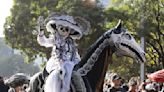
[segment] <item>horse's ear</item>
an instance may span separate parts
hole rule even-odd
[[[118,29],[121,29],[122,25],[122,22],[120,18],[119,20],[116,27],[114,28]]]

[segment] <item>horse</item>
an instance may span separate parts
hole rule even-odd
[[[146,61],[145,57],[145,53],[143,50],[135,40],[128,32],[125,28],[122,27],[122,24],[120,20],[115,27],[107,31],[98,38],[96,42],[92,44],[85,54],[84,57],[82,57],[80,62],[76,65],[75,66],[73,70],[70,89],[70,92],[102,92],[103,90],[103,84],[106,71],[108,66],[111,61],[113,53],[116,53],[116,55],[121,56],[127,56],[132,58],[139,62],[144,62]],[[44,85],[46,72],[44,71],[45,72],[40,72],[35,75],[34,76],[30,81],[30,85],[29,92],[44,92]]]

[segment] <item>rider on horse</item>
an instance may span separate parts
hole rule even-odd
[[[80,23],[77,22],[76,19],[83,20],[85,19],[75,18],[68,15],[53,14],[55,15],[49,17],[44,21],[47,21],[46,26],[47,31],[50,32],[50,36],[47,38],[44,34],[43,28],[40,27],[39,29],[39,33],[37,39],[38,43],[42,46],[48,47],[52,47],[52,51],[51,56],[46,65],[46,70],[49,74],[49,75],[46,80],[45,85],[45,92],[68,92],[70,89],[71,74],[75,64],[76,64],[80,61],[80,57],[76,48],[75,41],[76,39],[80,39],[86,31]]]

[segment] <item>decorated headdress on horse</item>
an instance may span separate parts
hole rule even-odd
[[[90,29],[90,23],[86,20],[83,18],[79,17],[75,17],[65,14],[54,13],[52,14],[47,18],[46,18],[44,22],[46,26],[47,31],[51,32],[52,33],[56,31],[59,31],[57,32],[62,33],[62,31],[70,31],[70,36],[74,39],[80,39],[83,35],[87,35]]]

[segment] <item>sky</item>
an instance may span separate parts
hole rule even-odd
[[[4,37],[3,32],[4,31],[3,26],[5,22],[5,18],[10,15],[10,8],[11,8],[13,4],[13,0],[3,0],[2,2],[1,0],[0,7],[0,37]]]
[[[104,6],[108,6],[108,4],[109,4],[111,0],[102,0],[102,2]]]

